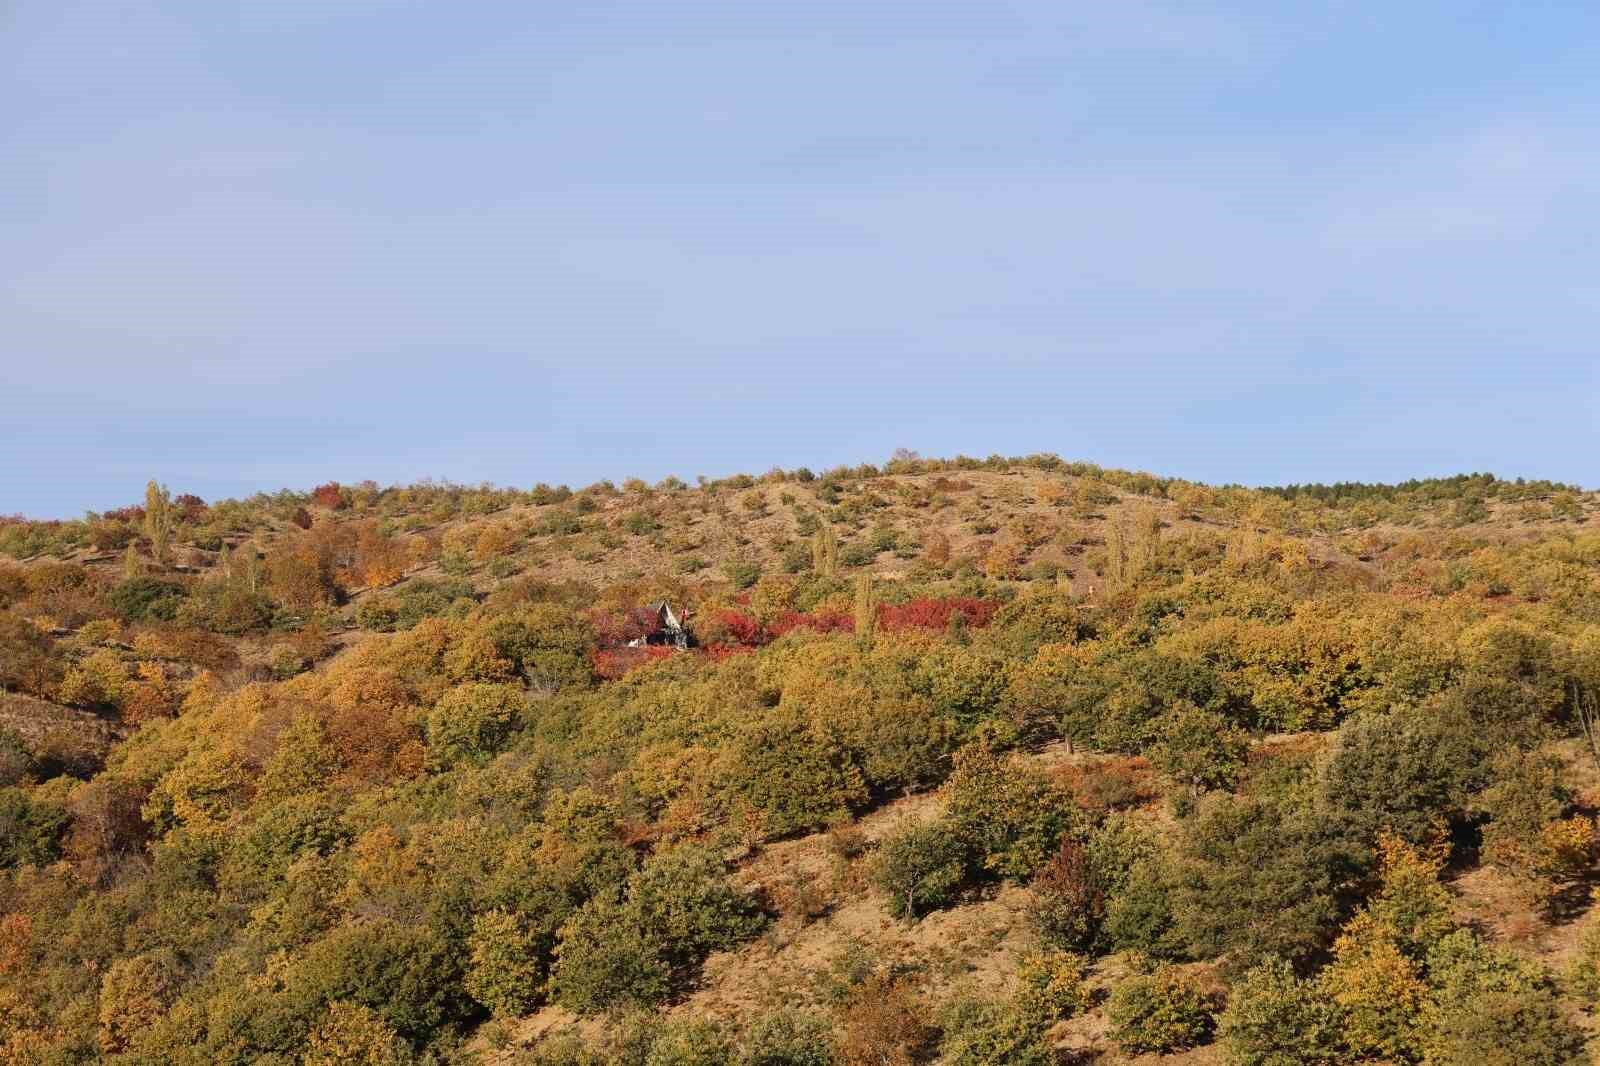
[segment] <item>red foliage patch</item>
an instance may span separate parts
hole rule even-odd
[[[887,632],[909,629],[941,630],[948,626],[951,615],[960,612],[968,628],[981,628],[989,624],[1001,605],[997,602],[968,597],[933,599],[929,598],[916,599],[903,604],[881,605],[878,614],[878,627]]]
[[[594,668],[598,677],[609,680],[619,678],[634,670],[669,657],[676,652],[674,648],[663,646],[630,648],[626,647],[598,650],[593,653]]]
[[[770,642],[771,636],[754,617],[739,611],[724,609],[715,613],[712,620],[722,629],[727,639],[718,643],[732,643],[746,647],[757,647]]]
[[[129,506],[106,512],[102,515],[107,520],[132,524],[142,523],[146,513],[142,506]]]
[[[321,506],[336,510],[342,509],[347,505],[340,486],[338,482],[330,482],[318,486],[312,490],[311,495],[313,502]]]
[[[596,630],[598,646],[602,648],[620,648],[637,639],[642,639],[658,632],[661,627],[658,615],[645,606],[611,610],[598,608],[590,612],[589,617]]]

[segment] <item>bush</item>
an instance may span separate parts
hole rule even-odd
[[[729,949],[757,932],[766,924],[752,898],[727,884],[723,862],[715,855],[702,847],[686,845],[652,856],[629,882],[628,902],[631,919],[661,943],[667,959],[680,965],[694,962],[713,951]]]
[[[761,576],[761,569],[758,564],[744,560],[731,560],[723,564],[722,570],[724,575],[733,585],[737,589],[747,589],[755,585]]]
[[[905,980],[880,974],[870,977],[856,988],[844,1010],[838,1060],[841,1066],[911,1066],[924,1061],[933,1043],[934,1032],[924,1021],[921,1005]]]
[[[519,687],[510,684],[467,683],[451,689],[442,696],[427,716],[426,729],[429,760],[435,767],[446,768],[461,762],[481,765],[503,749],[527,703]]]
[[[843,565],[849,567],[861,567],[870,565],[874,562],[878,553],[877,549],[870,543],[857,541],[843,545],[839,551],[839,562]]]
[[[1181,701],[1166,713],[1159,742],[1150,750],[1150,762],[1172,782],[1189,790],[1193,797],[1205,790],[1219,788],[1232,789],[1242,772],[1250,745],[1248,735],[1220,715]]]
[[[644,1059],[643,1066],[726,1066],[732,1062],[732,1046],[725,1034],[712,1022],[690,1018],[670,1020],[660,1025],[651,1039],[649,1050]]]
[[[341,926],[306,950],[288,979],[288,998],[301,1007],[345,1001],[371,1009],[389,1028],[418,1043],[428,1040],[444,1026],[468,1016],[470,1005],[461,990],[462,978],[457,953],[429,928],[409,926],[383,918]]]
[[[738,1066],[832,1066],[835,1060],[835,1049],[832,1027],[827,1020],[817,1016],[790,1011],[780,1011],[759,1017],[749,1028],[740,1042],[737,1058]]]
[[[763,817],[766,830],[776,837],[824,827],[867,801],[867,792],[862,776],[844,745],[828,732],[814,726],[803,714],[780,707],[746,725],[732,743],[730,781],[739,795]]]
[[[1297,978],[1289,964],[1281,960],[1271,960],[1247,972],[1230,990],[1227,1007],[1220,1019],[1219,1034],[1232,1066],[1311,1066],[1343,1063],[1349,1059],[1341,1037],[1343,1027],[1339,1009],[1310,982]]]
[[[908,826],[890,835],[882,844],[873,872],[874,883],[888,896],[888,909],[896,917],[914,920],[931,911],[950,904],[970,877],[972,857],[969,847],[947,820]]]
[[[702,848],[685,846],[654,856],[629,879],[626,894],[605,891],[587,903],[562,927],[550,983],[554,996],[568,1008],[587,1013],[621,1004],[652,1005],[668,994],[673,967],[694,965],[711,951],[729,948],[758,931],[766,923],[752,899],[727,885],[721,861]]]
[[[1431,995],[1423,1015],[1425,1061],[1440,1066],[1555,1066],[1579,1061],[1584,1035],[1565,1016],[1550,980],[1540,967],[1503,950],[1486,945],[1471,932],[1460,931],[1443,938],[1428,954],[1427,966]]]
[[[956,1001],[944,1014],[940,1062],[949,1066],[989,1066],[1000,1063],[1022,1066],[1052,1066],[1057,1060],[1047,1038],[1047,1026],[1009,1004],[966,999]]]
[[[468,944],[469,958],[465,981],[466,992],[498,1018],[526,1014],[543,998],[547,961],[540,949],[540,940],[517,915],[503,910],[496,910],[475,916]]]
[[[33,800],[28,792],[19,787],[0,787],[0,869],[9,869],[21,864],[44,865],[59,857],[61,840],[68,826],[70,819],[67,811],[59,805]]]
[[[355,1004],[333,1003],[310,1034],[301,1066],[404,1066],[414,1060],[409,1049],[372,1009]]]
[[[154,620],[170,621],[175,618],[180,604],[186,595],[186,587],[180,583],[147,576],[127,579],[115,586],[106,596],[107,604],[126,622],[136,622]]]
[[[1098,939],[1106,908],[1105,888],[1086,847],[1074,840],[1069,839],[1062,842],[1055,856],[1033,877],[1029,911],[1033,922],[1047,942],[1074,950],[1088,950]]]
[[[1112,1026],[1112,1036],[1123,1050],[1136,1053],[1177,1051],[1200,1046],[1210,1038],[1213,1027],[1212,999],[1191,982],[1170,967],[1161,967],[1154,974],[1130,976],[1115,987],[1107,1005],[1107,1014]]]
[[[552,998],[577,1013],[595,1013],[617,1005],[651,1006],[663,1000],[670,989],[671,967],[662,954],[662,947],[632,920],[619,893],[614,892],[591,899],[561,928],[550,979]]]
[[[11,730],[0,727],[0,788],[6,788],[21,784],[35,773],[37,766],[36,760],[21,736]]]
[[[1024,879],[1049,861],[1068,832],[1078,828],[1080,816],[1070,794],[1054,785],[1042,772],[1020,760],[1006,760],[985,746],[973,743],[953,756],[953,770],[945,788],[948,814],[954,830],[968,842],[984,868],[1001,877]]]

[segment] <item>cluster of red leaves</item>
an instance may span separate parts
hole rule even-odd
[[[596,675],[607,680],[619,678],[636,669],[669,657],[674,654],[676,649],[666,646],[632,648],[622,647],[596,650],[592,655]]]
[[[770,642],[772,636],[762,624],[752,616],[743,612],[729,609],[714,612],[713,621],[725,632],[728,639],[717,643],[731,643],[746,647],[758,647]]]
[[[120,508],[105,512],[102,517],[111,521],[133,524],[142,523],[145,517],[144,507],[135,505]]]
[[[645,606],[619,609],[598,608],[590,612],[589,617],[596,631],[596,645],[601,648],[620,648],[626,646],[630,641],[647,637],[660,630],[659,617]]]
[[[336,510],[341,509],[347,505],[340,486],[338,482],[330,482],[318,486],[312,490],[311,495],[313,502],[321,506]]]
[[[173,502],[184,518],[190,520],[194,520],[201,517],[208,511],[208,507],[204,500],[196,495],[187,493],[177,496]]]
[[[887,632],[910,629],[942,630],[948,625],[951,615],[960,612],[968,628],[981,628],[989,624],[1001,605],[997,602],[970,597],[923,598],[896,605],[880,605],[878,613],[878,627]]]

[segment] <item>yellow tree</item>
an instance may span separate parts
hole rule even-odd
[[[171,539],[174,523],[169,490],[152,479],[146,486],[144,526],[146,534],[150,541],[152,555],[159,566],[169,565],[170,557]]]

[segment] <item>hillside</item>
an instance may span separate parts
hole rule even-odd
[[[1600,498],[1575,487],[1474,475],[1393,485],[1216,487],[1040,457],[939,461],[902,456],[881,467],[568,488],[338,485],[210,503],[151,484],[143,504],[73,522],[0,521],[0,976],[0,1063],[679,1063],[1298,1062],[1585,1062],[1600,982],[1600,914],[1588,915],[1600,849],[1600,760],[1584,729],[1600,710]],[[695,647],[646,646],[662,599],[688,619]]]

